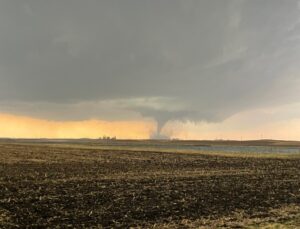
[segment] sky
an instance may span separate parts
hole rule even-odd
[[[96,138],[106,135],[121,138],[136,138],[141,139],[156,138],[205,139],[253,139],[268,138],[300,141],[300,0],[288,0],[156,0],[2,0],[0,4],[0,137],[37,138]]]

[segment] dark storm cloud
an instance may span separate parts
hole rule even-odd
[[[300,14],[298,1],[264,0],[229,0],[225,1],[213,0],[201,1],[184,0],[147,1],[139,0],[79,0],[34,1],[24,0],[2,0],[0,5],[0,105],[3,112],[25,113],[34,116],[40,116],[52,119],[81,119],[93,117],[107,119],[123,119],[136,117],[135,112],[156,118],[161,124],[170,119],[182,119],[216,121],[221,120],[241,110],[253,107],[299,101],[299,64]]]

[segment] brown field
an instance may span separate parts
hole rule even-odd
[[[238,228],[274,227],[283,228],[295,228],[300,227],[300,181],[300,157],[268,157],[213,154],[206,153],[162,152],[121,149],[104,149],[89,147],[43,144],[15,144],[2,142],[0,146],[0,227],[7,228],[25,227],[32,228],[64,228],[68,227],[85,228],[127,228],[131,227],[150,228],[215,228],[219,227]]]

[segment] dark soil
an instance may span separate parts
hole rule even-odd
[[[214,155],[122,151],[63,148],[59,148],[44,146],[27,146],[3,144],[0,148],[0,211],[5,217],[0,218],[0,227],[47,227],[51,228],[60,227],[117,227],[144,226],[156,223],[164,223],[178,221],[185,219],[195,220],[201,218],[216,218],[229,215],[237,211],[242,211],[249,215],[254,217],[258,214],[266,213],[271,209],[290,204],[300,204],[300,159],[212,156]]]

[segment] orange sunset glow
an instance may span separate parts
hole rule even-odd
[[[115,136],[120,139],[146,139],[156,130],[156,124],[152,121],[115,121],[113,122],[97,120],[73,121],[51,121],[7,114],[0,114],[0,137],[25,138],[98,138],[104,136]]]

